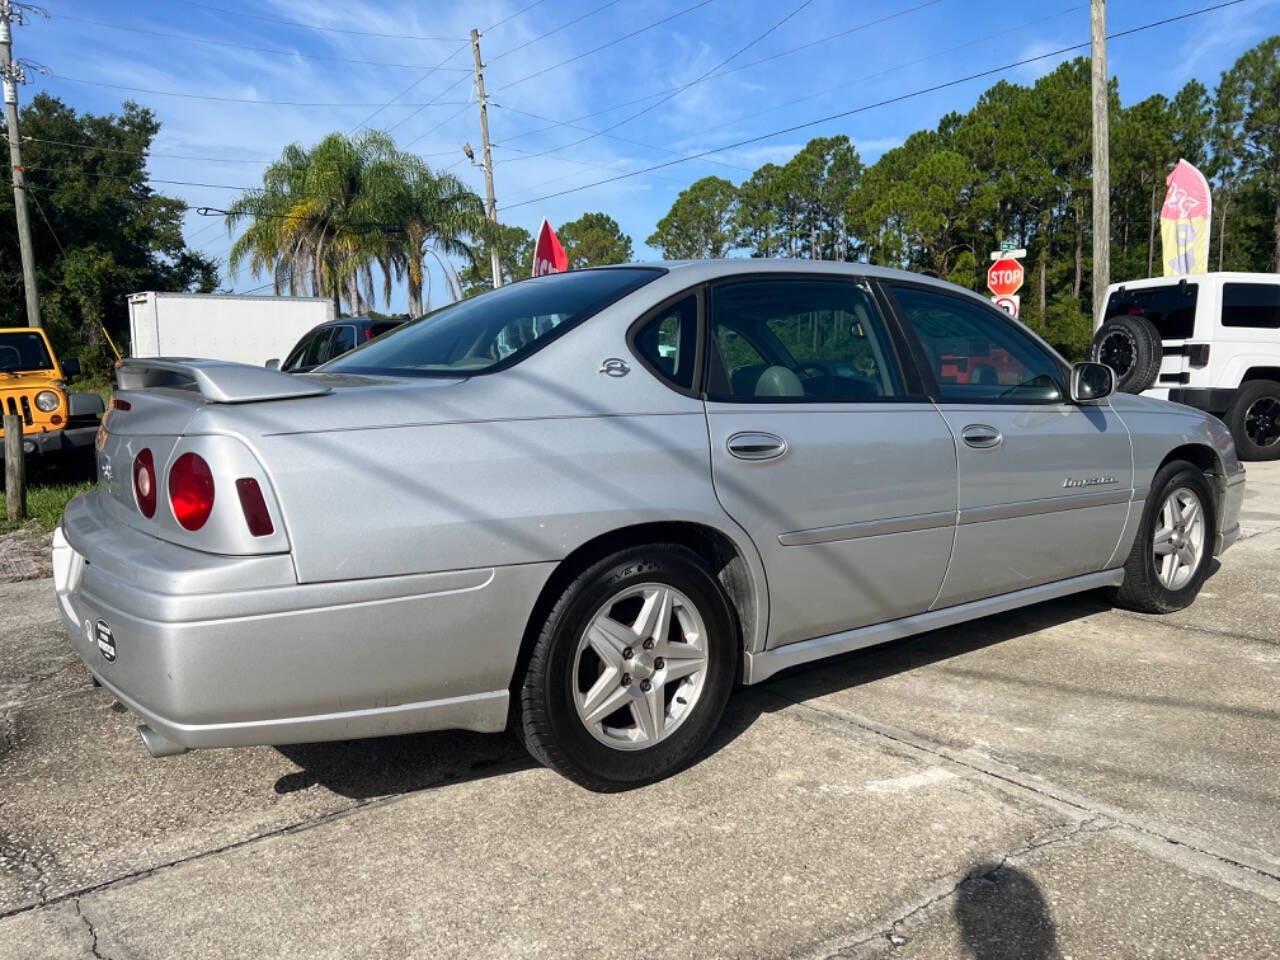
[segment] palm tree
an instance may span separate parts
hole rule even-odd
[[[396,261],[406,276],[409,315],[415,318],[430,309],[430,277],[427,261],[429,256],[441,267],[451,298],[457,300],[461,295],[461,282],[456,268],[450,258],[459,258],[470,264],[476,259],[473,243],[487,235],[488,223],[480,197],[459,179],[448,173],[433,173],[418,157],[406,155],[403,163],[407,174],[400,212],[404,228]]]
[[[263,188],[248,191],[230,205],[226,218],[229,233],[246,220],[249,224],[230,250],[229,265],[233,273],[246,263],[255,276],[271,272],[275,293],[301,294],[309,286],[313,295],[331,296],[338,311],[344,298],[352,311],[361,312],[374,300],[373,283],[375,264],[382,275],[384,296],[389,299],[401,226],[397,218],[406,183],[406,158],[395,147],[390,137],[378,131],[367,131],[352,140],[340,133],[330,134],[310,150],[292,144],[264,173]]]

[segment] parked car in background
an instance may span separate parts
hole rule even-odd
[[[1178,278],[1156,278],[1109,286],[1103,314],[1097,321],[1091,357],[1114,368],[1120,389],[1184,403],[1221,417],[1230,428],[1239,455],[1246,460],[1280,459],[1280,274],[1212,273]]]
[[[105,406],[102,397],[96,393],[70,392],[67,379],[80,374],[80,366],[77,357],[60,362],[44,330],[39,328],[0,328],[0,412],[18,416],[22,420],[24,456],[29,464],[34,459],[68,461],[83,453],[87,467],[93,467],[92,448]],[[0,464],[4,461],[4,445],[0,442]],[[0,425],[0,439],[5,433]]]
[[[1194,409],[1113,391],[1110,367],[1066,362],[1039,338],[976,294],[939,281],[860,264],[743,259],[598,268],[522,280],[415,320],[303,376],[204,361],[126,360],[101,442],[104,484],[69,504],[53,543],[56,598],[79,655],[98,680],[145,721],[142,738],[157,756],[202,747],[343,739],[444,728],[499,731],[512,724],[536,758],[594,790],[651,782],[685,765],[709,740],[735,683],[755,684],[790,666],[1086,589],[1111,588],[1127,607],[1165,613],[1191,604],[1217,556],[1236,539],[1245,477],[1224,424]],[[994,377],[959,374],[995,356]]]
[[[405,323],[405,319],[391,318],[347,317],[329,321],[310,330],[298,341],[282,363],[277,359],[267,361],[266,366],[283,370],[290,373],[306,373],[323,363],[336,358],[360,345],[394,329]]]

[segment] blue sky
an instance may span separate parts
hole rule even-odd
[[[681,164],[501,212],[505,207],[1037,55],[1088,39],[1088,3],[1069,0],[1000,4],[970,0],[812,0],[787,20],[803,0],[618,0],[597,11],[606,0],[546,0],[511,18],[533,0],[472,0],[454,3],[393,0],[319,4],[302,0],[135,0],[131,3],[48,0],[49,18],[15,29],[15,54],[47,67],[20,95],[46,89],[79,110],[110,113],[129,97],[151,108],[163,124],[148,168],[153,179],[244,187],[260,183],[261,170],[290,141],[308,145],[335,129],[351,132],[365,123],[391,130],[398,141],[483,190],[483,175],[463,158],[462,143],[480,144],[467,36],[471,27],[488,28],[482,39],[500,219],[535,230],[544,215],[555,225],[591,210],[606,210],[631,234],[639,259],[656,256],[643,242],[682,187],[711,173],[739,182],[764,161],[785,161],[810,137],[845,132],[868,162],[951,110],[966,110],[997,77],[986,78]],[[1109,67],[1127,104],[1157,92],[1172,94],[1191,76],[1211,87],[1241,52],[1280,29],[1280,0],[1249,0],[1227,9],[1117,40],[1109,46]],[[1110,0],[1107,19],[1112,33],[1207,6],[1213,0]],[[188,241],[211,256],[222,257],[231,244],[220,221],[189,214]],[[198,205],[223,206],[237,193],[233,188],[156,183],[156,189]],[[599,131],[653,105],[603,136],[557,151],[590,134],[529,117],[529,113]],[[1027,84],[1061,61],[1054,57],[1001,74]],[[243,292],[269,279],[224,273],[224,284]],[[633,32],[637,35],[592,54],[592,49]],[[404,309],[404,290],[397,290],[391,308]],[[661,103],[658,95],[685,88]]]

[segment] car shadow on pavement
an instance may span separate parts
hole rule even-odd
[[[273,787],[280,796],[318,785],[348,799],[363,800],[418,791],[449,783],[459,783],[512,772],[537,765],[511,734],[480,734],[463,731],[445,731],[349,741],[337,741],[276,746],[277,750],[301,769],[281,776]]]

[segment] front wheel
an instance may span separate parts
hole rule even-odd
[[[620,790],[658,780],[681,768],[706,743],[722,714],[735,677],[739,643],[732,607],[715,577],[695,553],[675,544],[631,548],[606,558],[586,569],[566,587],[539,632],[520,693],[520,733],[533,757],[591,790]]]
[[[1125,578],[1115,597],[1119,604],[1141,612],[1168,613],[1185,608],[1194,600],[1207,576],[1216,535],[1216,518],[1213,494],[1202,470],[1184,461],[1173,461],[1157,472],[1145,502],[1143,516],[1125,568]]]

